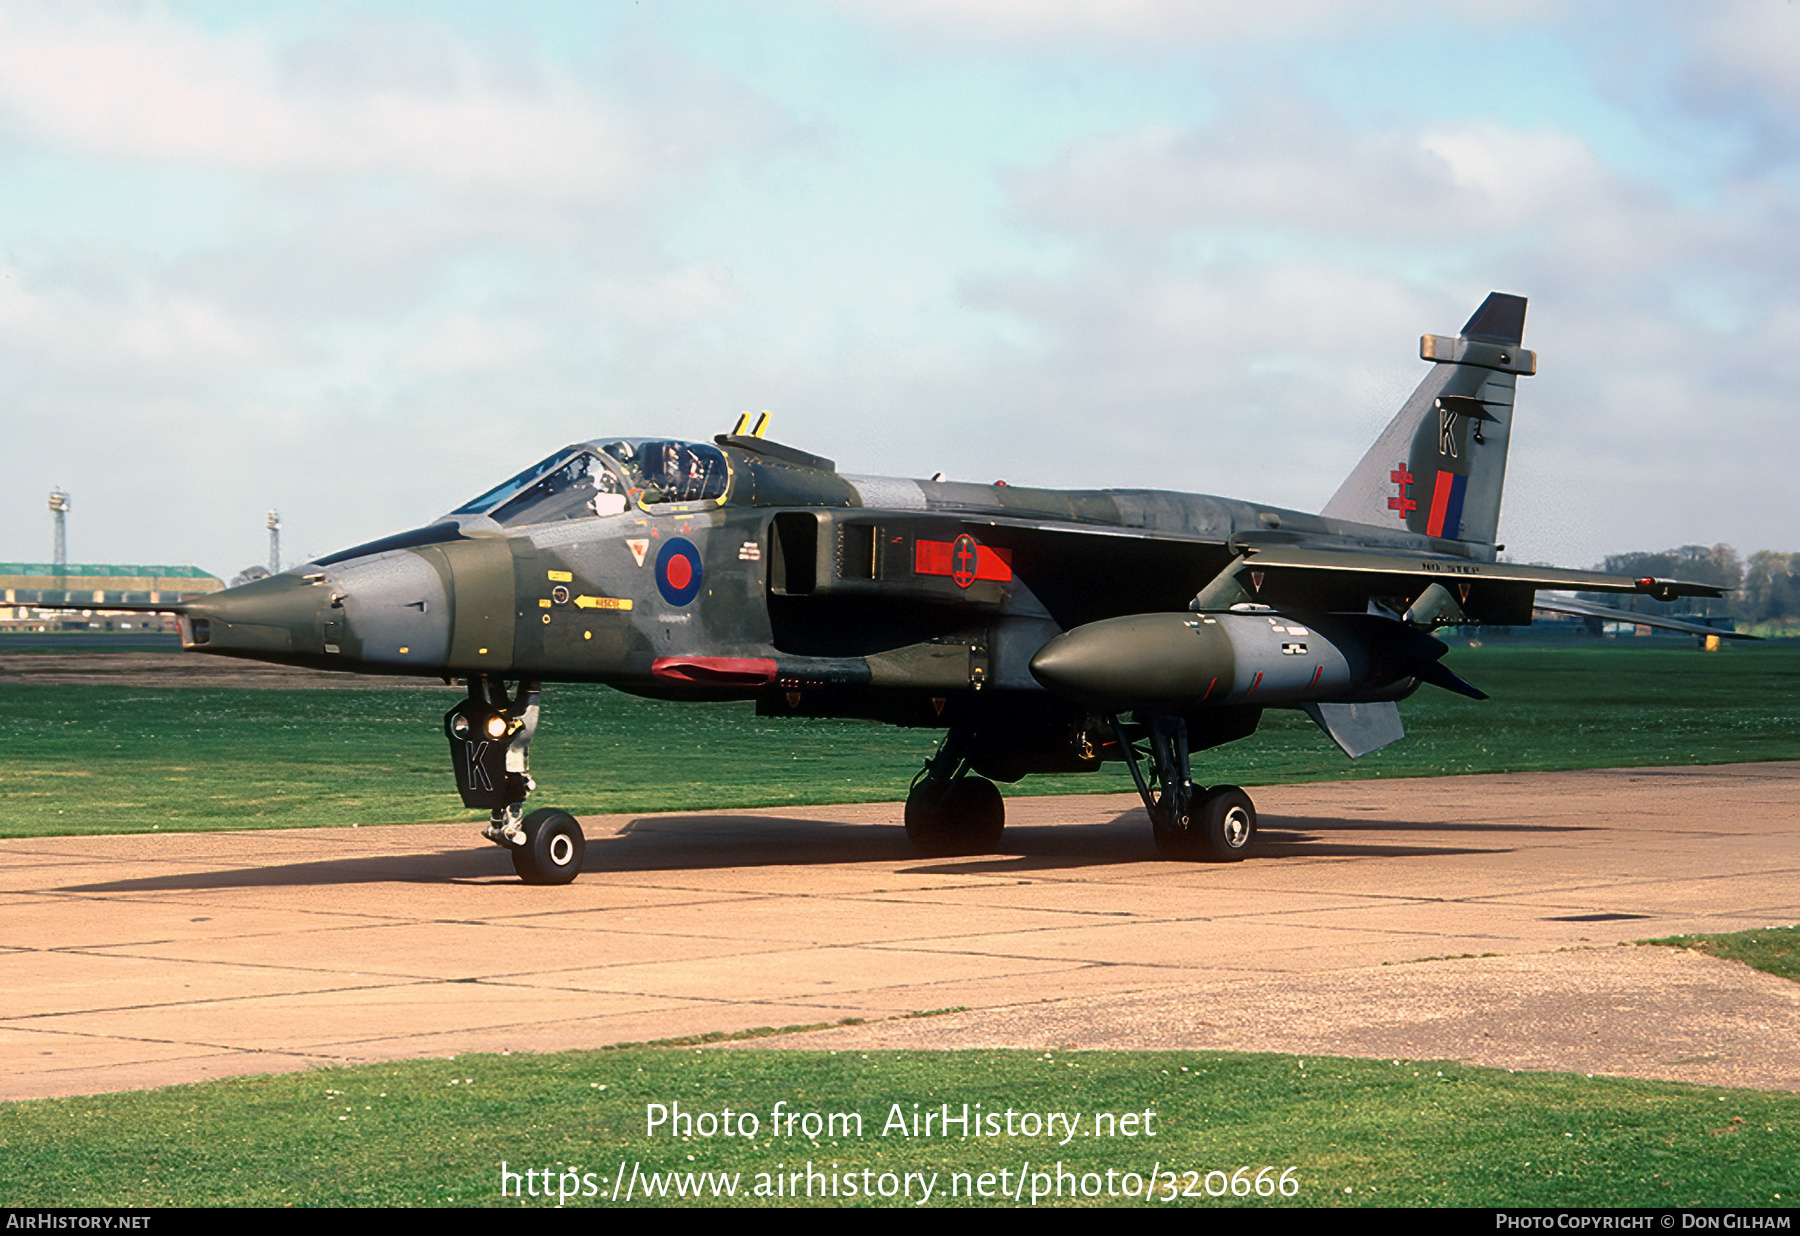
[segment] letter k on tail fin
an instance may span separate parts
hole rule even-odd
[[[1434,366],[1321,513],[1328,518],[1388,526],[1447,539],[1493,544],[1496,538],[1517,376],[1536,373],[1536,355],[1520,347],[1527,301],[1522,297],[1496,292],[1489,295],[1456,337],[1422,336],[1419,355]]]

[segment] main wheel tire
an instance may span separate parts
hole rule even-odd
[[[1201,846],[1200,857],[1216,862],[1241,861],[1255,839],[1257,819],[1252,799],[1241,788],[1234,786],[1218,786],[1209,791],[1197,806],[1195,812],[1195,839]]]
[[[979,776],[966,776],[953,788],[950,805],[957,818],[959,832],[967,847],[960,852],[968,854],[985,854],[994,852],[1001,842],[1005,825],[1004,799],[993,782]]]
[[[561,885],[571,883],[581,871],[585,854],[585,838],[575,818],[559,809],[546,808],[530,813],[522,823],[526,838],[525,845],[511,848],[512,861],[516,872],[524,883],[538,885]]]
[[[930,856],[961,856],[991,853],[998,847],[1004,831],[1004,799],[992,782],[978,776],[965,776],[941,793],[934,787],[922,784],[908,797],[904,819],[909,840],[920,853]]]

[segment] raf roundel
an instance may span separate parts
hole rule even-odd
[[[693,600],[701,588],[703,573],[700,555],[692,543],[676,536],[665,542],[656,559],[656,582],[662,598],[671,606],[685,606]]]

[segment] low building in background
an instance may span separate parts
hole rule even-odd
[[[156,604],[223,590],[224,581],[194,566],[72,563],[68,564],[0,562],[0,631],[160,631],[177,629],[173,616],[109,611],[109,606]]]

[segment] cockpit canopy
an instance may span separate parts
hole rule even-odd
[[[621,513],[633,504],[646,508],[724,499],[730,477],[725,455],[711,444],[665,439],[619,439],[567,447],[451,512],[455,515],[487,515],[505,528]]]

